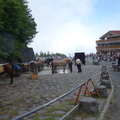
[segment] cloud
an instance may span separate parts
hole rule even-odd
[[[95,41],[106,32],[112,29],[116,27],[114,26],[119,26],[119,23],[116,23],[116,20],[109,19],[109,21],[105,22],[103,21],[106,20],[94,12],[96,11],[95,5],[101,1],[99,0],[38,0],[32,1],[34,0],[29,0],[29,6],[31,10],[32,8],[32,14],[37,24],[37,31],[39,32],[34,39],[30,46],[33,47],[34,51],[39,53],[40,51],[45,52],[49,52],[47,51],[54,53],[59,52],[67,54],[69,53],[73,53],[77,51],[85,51],[86,53],[95,52],[96,52],[96,45]],[[95,18],[99,16],[99,20]],[[118,19],[120,18],[119,16]]]

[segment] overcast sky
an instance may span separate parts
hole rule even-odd
[[[38,32],[29,47],[33,47],[35,53],[45,52],[56,53],[62,53],[67,55],[71,54],[72,55],[76,52],[85,52],[86,54],[91,53],[96,53],[96,40],[99,40],[99,36],[100,37],[104,34],[110,30],[120,30],[120,0],[27,0],[29,8],[33,11],[31,13],[37,24],[37,30]]]

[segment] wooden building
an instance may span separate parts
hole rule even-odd
[[[116,30],[112,31],[109,31],[103,35],[98,39],[101,39],[96,41],[97,47],[96,46],[97,53],[106,53],[110,52],[108,53],[115,52],[120,52],[120,30]]]

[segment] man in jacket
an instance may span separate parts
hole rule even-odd
[[[82,72],[81,67],[82,62],[81,61],[78,57],[76,60],[77,70],[78,68],[78,73]]]

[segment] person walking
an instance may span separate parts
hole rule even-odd
[[[76,60],[77,70],[78,68],[78,73],[82,72],[81,65],[82,63],[80,59],[78,57]]]

